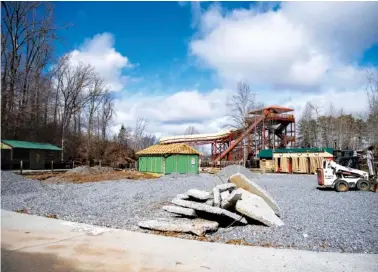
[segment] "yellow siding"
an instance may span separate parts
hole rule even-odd
[[[1,143],[1,149],[11,149],[11,147],[3,143]]]

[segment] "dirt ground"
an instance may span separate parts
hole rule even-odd
[[[98,173],[85,175],[78,173],[68,173],[70,172],[62,173],[55,172],[36,174],[23,175],[27,178],[43,181],[47,183],[65,182],[80,183],[95,182],[109,180],[115,180],[128,179],[137,180],[148,179],[152,179],[160,177],[160,175],[151,173],[144,173],[136,171],[112,171],[114,172]]]

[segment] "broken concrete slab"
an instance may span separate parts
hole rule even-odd
[[[227,201],[225,199],[223,202],[222,200],[221,207],[223,209],[230,209],[231,207]]]
[[[190,201],[177,199],[173,199],[172,202],[173,204],[184,207],[193,209],[197,211],[201,211],[209,214],[225,216],[239,222],[243,224],[247,224],[247,220],[242,216],[231,212],[227,210],[216,207],[214,207],[207,205],[203,203],[192,202]]]
[[[218,190],[215,186],[215,188],[213,188],[213,200],[214,198],[213,206],[216,207],[220,207],[221,202],[220,193],[219,188]]]
[[[211,206],[215,205],[214,204],[214,200],[212,199],[210,199],[206,201],[205,204]]]
[[[205,201],[211,198],[211,196],[209,192],[203,191],[196,189],[189,189],[186,194],[190,197],[200,200]]]
[[[138,226],[142,228],[154,230],[165,231],[179,232],[190,233],[200,236],[204,235],[207,232],[212,232],[217,230],[219,226],[218,222],[201,219],[193,219],[179,218],[177,219],[169,219],[151,220],[139,222]]]
[[[231,192],[227,198],[227,199],[222,200],[222,202],[221,207],[224,209],[229,209],[235,206],[237,201],[240,199],[241,199],[242,193],[242,192],[240,188]]]
[[[228,198],[230,194],[228,191],[223,191],[223,193],[222,191],[220,195],[221,197],[221,202],[222,202],[228,199]]]
[[[225,184],[221,184],[214,187],[217,188],[220,192],[227,191],[231,191],[235,189],[236,187],[236,185],[232,183],[223,183]]]
[[[164,210],[171,213],[182,215],[190,217],[197,217],[195,210],[187,208],[176,206],[171,205],[167,205],[162,207],[163,209]]]
[[[237,201],[240,199],[241,199],[243,193],[243,189],[238,188],[238,189],[233,191],[228,197],[227,201],[231,206],[235,206]]]
[[[226,205],[229,194],[230,195],[229,191],[225,190],[227,191],[224,191],[220,193],[221,199],[221,208],[222,208]]]
[[[179,199],[184,199],[185,200],[191,198],[186,194],[179,194],[175,197]]]
[[[240,213],[247,217],[260,222],[268,226],[280,226],[284,225],[283,221],[277,216],[273,210],[264,199],[258,196],[247,191],[242,189],[243,193],[241,199],[237,201],[235,208]]]
[[[229,182],[234,184],[239,188],[241,188],[264,199],[268,205],[272,208],[276,215],[279,216],[281,215],[279,206],[278,205],[274,200],[271,195],[267,192],[256,183],[253,181],[249,179],[244,175],[239,173],[233,175],[229,177]]]

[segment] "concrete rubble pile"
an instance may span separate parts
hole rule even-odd
[[[242,174],[238,173],[228,177],[228,182],[216,186],[210,192],[193,189],[189,190],[185,193],[179,194],[171,201],[173,205],[166,205],[161,208],[175,216],[168,219],[150,220],[137,223],[140,228],[162,231],[182,232],[195,234],[201,236],[208,232],[216,232],[220,226],[226,228],[230,226],[253,224],[262,224],[271,227],[278,227],[284,225],[283,221],[280,218],[281,215],[279,206],[269,194],[255,182],[248,178]]]

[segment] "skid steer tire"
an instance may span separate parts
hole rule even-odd
[[[361,191],[369,191],[370,189],[370,182],[367,180],[359,180],[357,183],[357,189]]]
[[[338,180],[335,184],[335,190],[338,192],[347,192],[349,190],[349,186],[347,182],[343,180]]]

